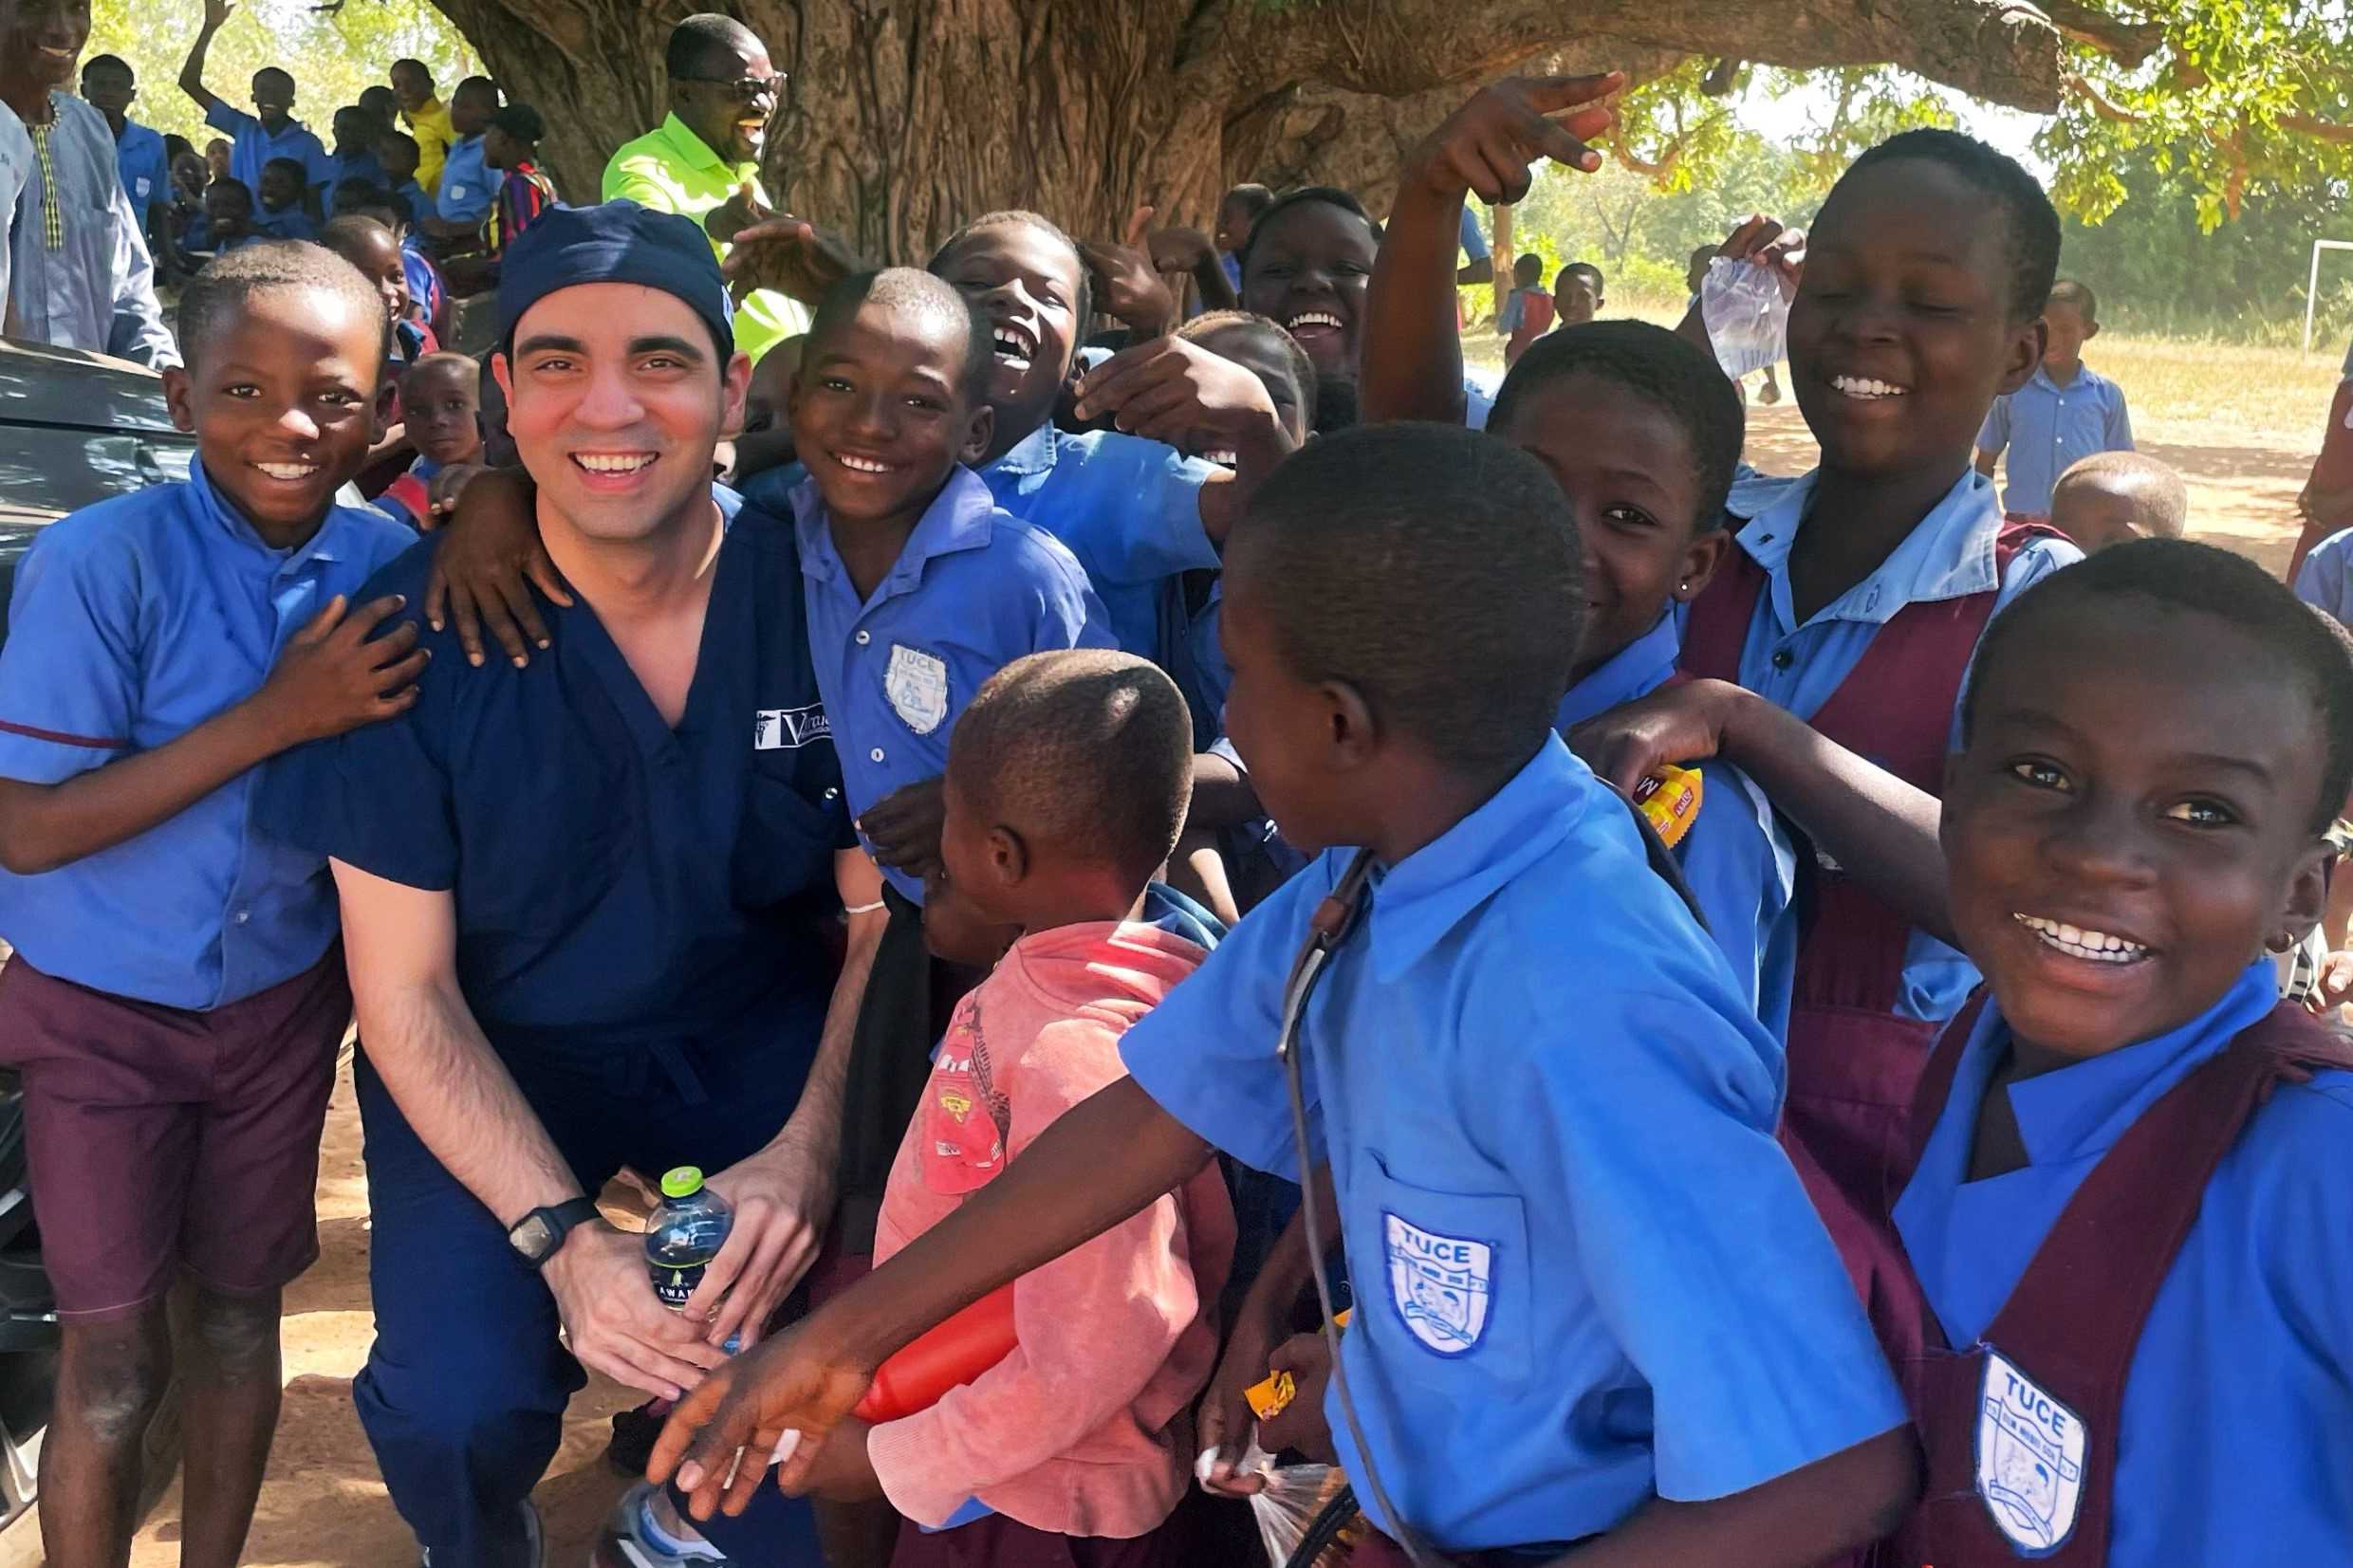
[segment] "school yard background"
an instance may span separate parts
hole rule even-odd
[[[413,1541],[391,1505],[351,1403],[349,1382],[363,1361],[372,1332],[367,1280],[368,1235],[359,1125],[347,1073],[340,1079],[327,1125],[319,1190],[322,1261],[287,1292],[285,1326],[286,1401],[282,1422],[245,1560],[264,1568],[406,1568],[417,1560]],[[2087,346],[2085,360],[2124,385],[2140,447],[2181,469],[2191,487],[2193,536],[2246,553],[2275,572],[2284,567],[2295,535],[2294,498],[2308,472],[2338,377],[2344,344],[2312,353],[2105,334]],[[600,1377],[572,1403],[560,1453],[538,1491],[553,1568],[579,1568],[622,1482],[602,1460],[611,1413],[635,1402],[635,1396]],[[1750,402],[1750,458],[1769,472],[1798,472],[1812,465],[1815,450],[1788,391],[1783,366],[1784,400],[1773,408]],[[132,1568],[174,1568],[178,1557],[178,1490],[176,1483],[154,1512],[133,1549]],[[29,1520],[0,1543],[0,1568],[39,1562],[38,1537]],[[1473,362],[1500,371],[1500,341],[1482,326],[1465,341]],[[1612,301],[1656,322],[1671,320],[1677,301]]]

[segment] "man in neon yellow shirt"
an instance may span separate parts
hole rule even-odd
[[[603,173],[602,199],[628,198],[643,206],[704,221],[713,211],[733,200],[748,184],[763,211],[768,201],[759,185],[759,158],[769,120],[776,109],[785,78],[775,74],[764,44],[742,24],[719,14],[689,16],[673,30],[665,54],[672,110],[659,127],[618,149]],[[734,321],[737,346],[756,360],[778,342],[807,331],[808,316],[803,305],[774,290],[754,290],[739,303]],[[713,250],[724,260],[730,246],[714,238]]]
[[[415,58],[397,61],[388,72],[393,91],[400,103],[401,115],[419,149],[416,182],[429,197],[435,190],[449,147],[458,138],[446,105],[435,96],[435,84],[428,67]]]

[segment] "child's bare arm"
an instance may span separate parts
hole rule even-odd
[[[1744,1568],[1808,1568],[1876,1540],[1899,1525],[1919,1490],[1918,1450],[1912,1430],[1905,1425],[1741,1493],[1698,1503],[1654,1499],[1615,1529],[1556,1559],[1550,1568],[1677,1568],[1695,1563],[1739,1563]]]
[[[1188,816],[1188,826],[1215,829],[1238,825],[1265,815],[1246,773],[1224,756],[1213,751],[1195,755],[1193,790]]]
[[[1468,193],[1490,202],[1514,202],[1528,192],[1533,162],[1545,157],[1586,172],[1599,167],[1600,157],[1581,138],[1597,135],[1610,123],[1610,112],[1594,101],[1621,87],[1622,77],[1508,78],[1482,90],[1426,138],[1407,161],[1370,285],[1360,379],[1361,411],[1366,423],[1411,418],[1459,424],[1464,413],[1460,344],[1454,319],[1462,206]],[[1575,109],[1560,122],[1547,116]]]
[[[542,541],[536,521],[534,487],[527,471],[517,468],[473,470],[445,504],[443,487],[436,479],[435,509],[443,516],[422,610],[436,631],[452,625],[471,665],[480,666],[485,657],[482,634],[485,627],[515,666],[527,665],[530,650],[549,647],[550,637],[531,594],[534,588],[552,602],[568,607],[574,602]]]
[[[163,745],[50,784],[0,780],[0,865],[20,876],[54,870],[118,844],[166,821],[241,774],[282,751],[404,711],[416,699],[415,682],[430,656],[415,647],[417,628],[408,622],[372,642],[368,634],[403,606],[396,595],[348,612],[340,595],[290,641],[260,692]]]
[[[1145,246],[1154,209],[1144,205],[1134,210],[1122,238],[1118,243],[1081,241],[1079,249],[1093,280],[1095,307],[1129,328],[1131,343],[1140,343],[1167,333],[1175,323],[1177,306],[1170,285],[1163,280]]]
[[[205,0],[201,27],[180,71],[179,85],[207,114],[222,101],[204,84],[203,77],[206,59],[212,40],[236,8],[227,0]]]
[[[1750,774],[1780,811],[1851,876],[1931,934],[1953,943],[1944,864],[1939,839],[1940,802],[1825,737],[1782,709],[1729,682],[1704,680],[1671,687],[1592,719],[1572,731],[1570,745],[1603,777],[1629,790],[1662,764],[1687,764],[1718,755]]]
[[[758,1463],[732,1464],[738,1448],[770,1453],[789,1430],[804,1437],[777,1478],[789,1490],[801,1485],[824,1437],[854,1409],[884,1357],[978,1298],[1115,1226],[1188,1179],[1210,1157],[1210,1146],[1166,1112],[1133,1079],[1123,1079],[1090,1097],[1041,1134],[1004,1173],[893,1259],[793,1328],[729,1363],[696,1388],[671,1416],[649,1465],[648,1475],[666,1481],[676,1470],[696,1518],[708,1518],[723,1498],[729,1513],[741,1513],[763,1481]]]

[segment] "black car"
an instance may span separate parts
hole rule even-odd
[[[172,427],[158,374],[104,357],[0,338],[0,639],[17,564],[46,525],[82,507],[154,484],[185,478],[195,452],[195,437]],[[28,1530],[9,1529],[32,1504],[40,1436],[47,1423],[54,1380],[57,1327],[30,1202],[22,1105],[15,1073],[0,1070],[0,1563],[13,1561]],[[160,1419],[151,1440],[147,1502],[159,1493],[177,1451],[171,1422]]]

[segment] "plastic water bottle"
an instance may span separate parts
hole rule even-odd
[[[723,1247],[733,1224],[733,1208],[721,1195],[705,1188],[701,1170],[691,1166],[673,1169],[660,1179],[663,1201],[653,1215],[645,1238],[645,1252],[654,1288],[665,1307],[682,1312],[704,1276],[706,1267]]]

